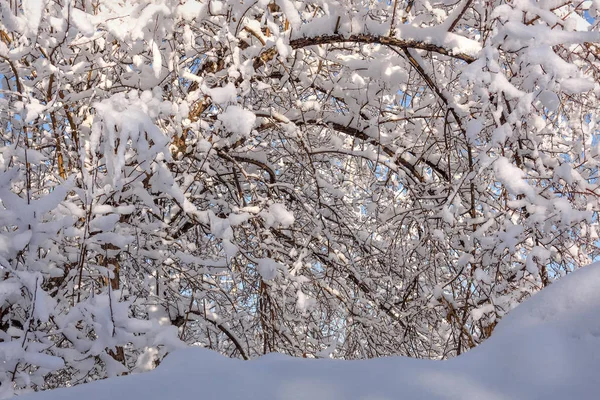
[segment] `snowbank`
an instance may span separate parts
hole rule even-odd
[[[191,348],[171,354],[157,370],[142,374],[112,379],[69,388],[22,396],[22,400],[103,400],[111,398],[133,400],[182,400],[199,399],[294,400],[298,399],[323,400],[475,399],[600,399],[600,262],[577,271],[523,303],[499,324],[493,337],[484,344],[464,355],[448,361],[433,361],[394,357],[362,361],[317,360],[299,359],[273,354],[251,361],[232,360],[210,351],[198,348]]]

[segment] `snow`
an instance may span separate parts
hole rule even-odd
[[[281,265],[274,260],[270,258],[263,258],[258,260],[257,269],[263,280],[272,280],[276,278],[278,269],[283,269]]]
[[[30,230],[26,230],[26,231],[16,234],[12,237],[13,246],[15,250],[20,251],[24,249],[29,243],[31,239],[32,235],[32,231]]]
[[[256,119],[255,114],[236,105],[230,105],[225,111],[218,116],[218,118],[223,124],[226,130],[232,133],[246,136],[250,134]]]
[[[482,49],[481,44],[476,41],[448,31],[445,26],[417,27],[406,24],[394,26],[395,38],[409,42],[413,41],[427,43],[444,48],[455,54],[461,53],[473,57],[477,57]],[[372,35],[385,35],[389,29],[389,25],[383,24],[376,22],[371,23],[364,21],[359,22],[355,20],[350,19],[346,16],[340,15],[340,20],[338,21],[337,16],[330,15],[321,17],[314,18],[309,22],[302,25],[293,36],[297,38],[303,37],[308,38],[328,34],[334,31],[336,26],[338,34],[347,35],[355,35],[359,34]]]
[[[391,357],[360,361],[294,358],[277,354],[270,354],[251,361],[230,359],[211,351],[197,347],[176,351],[168,356],[155,371],[101,381],[79,386],[22,396],[22,400],[68,400],[72,399],[101,400],[113,397],[116,392],[120,398],[131,400],[188,399],[200,396],[204,399],[232,399],[289,400],[300,399],[333,400],[450,399],[498,400],[503,399],[596,399],[600,386],[596,373],[600,367],[600,269],[600,263],[595,263],[573,273],[525,301],[500,322],[491,338],[478,347],[459,357],[445,361],[420,360],[401,357]]]
[[[160,78],[162,66],[162,59],[161,55],[160,50],[157,43],[154,40],[152,43],[152,51],[153,57],[152,68],[154,72],[155,77],[158,79]]]
[[[194,0],[189,0],[177,7],[177,14],[187,21],[191,21],[195,18],[198,18],[203,12],[206,7],[205,5],[201,3]]]
[[[290,0],[279,0],[275,2],[282,8],[285,15],[293,29],[297,29],[301,27],[302,21],[297,10],[294,5]]]
[[[557,95],[553,92],[546,90],[542,92],[541,92],[539,96],[539,98],[544,107],[546,107],[550,112],[554,112],[558,110],[558,108],[560,105],[560,101]]]
[[[504,185],[509,192],[515,195],[524,194],[532,199],[535,193],[532,187],[528,185],[526,181],[523,179],[524,173],[519,169],[513,165],[504,157],[498,157],[494,165],[494,169],[497,175],[498,180]]]
[[[58,357],[48,355],[41,353],[24,352],[24,358],[25,362],[31,363],[37,365],[38,365],[42,368],[55,369],[63,368],[64,364],[63,360]]]
[[[91,221],[91,225],[90,226],[91,230],[104,231],[111,231],[119,220],[121,216],[118,214],[110,214],[103,216],[97,217]]]
[[[300,290],[297,293],[297,301],[296,305],[298,309],[304,313],[311,309],[313,307],[317,306],[317,304],[316,300],[309,297]]]
[[[321,359],[301,360],[272,355],[243,364],[197,348],[171,355],[157,371],[38,396],[101,398],[120,387],[119,398],[301,398],[334,399],[591,397],[598,362],[597,277],[587,269],[556,285],[521,308],[500,321],[520,301],[586,257],[600,259],[597,223],[598,151],[595,106],[597,60],[593,58],[600,35],[593,19],[600,3],[573,6],[561,0],[496,2],[451,0],[417,2],[411,10],[390,1],[204,0],[60,2],[23,0],[1,8],[3,85],[0,95],[4,147],[0,147],[0,315],[0,393],[58,385],[64,386],[126,372],[149,370],[181,341],[255,358],[271,334],[279,351]],[[408,354],[437,358],[463,340],[462,329],[473,332],[473,343],[481,343],[487,323],[501,322],[491,339],[467,354],[445,362],[395,358],[356,362],[328,360],[331,355]],[[122,345],[128,365],[119,364],[107,351]],[[208,98],[209,108],[199,117],[195,111]],[[108,262],[119,254],[119,273]],[[259,307],[268,294],[269,310]]]
[[[95,34],[95,29],[94,25],[91,21],[92,16],[85,12],[74,7],[70,11],[72,14],[71,22],[75,25],[80,33],[86,37],[91,37]]]
[[[236,102],[237,98],[237,89],[233,83],[230,82],[225,85],[226,86],[209,89],[207,91],[210,96],[215,103],[223,104],[230,102]]]
[[[23,8],[26,19],[27,25],[32,36],[36,36],[38,31],[42,16],[42,13],[46,2],[41,0],[24,0],[23,3]]]
[[[582,93],[591,90],[593,90],[594,86],[594,82],[592,80],[581,78],[573,78],[567,79],[561,82],[561,89],[566,92],[572,94],[578,93]]]
[[[280,203],[272,203],[269,207],[268,211],[264,211],[259,214],[264,218],[266,226],[276,226],[280,225],[285,228],[290,227],[296,221],[292,213],[286,209],[284,205]]]
[[[26,123],[27,122],[31,122],[38,118],[40,114],[42,114],[47,107],[47,106],[34,99],[31,103],[27,105],[26,110],[27,110],[25,118]]]

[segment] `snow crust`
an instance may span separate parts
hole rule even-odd
[[[345,361],[326,359],[299,359],[277,354],[270,354],[251,361],[231,359],[202,348],[191,348],[177,351],[168,356],[156,370],[146,373],[101,381],[69,388],[22,396],[22,400],[102,400],[113,397],[131,400],[223,399],[292,400],[298,399],[325,400],[470,399],[597,399],[600,388],[597,372],[600,368],[600,264],[595,263],[573,273],[524,302],[500,322],[492,337],[480,346],[459,357],[445,361],[420,360],[401,357],[392,357],[361,361]]]

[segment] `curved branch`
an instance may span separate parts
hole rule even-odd
[[[231,155],[231,157],[237,161],[249,163],[258,166],[269,174],[270,184],[275,184],[276,182],[276,175],[274,171],[266,164],[258,160],[257,160],[250,158],[237,155]]]
[[[216,327],[228,337],[234,345],[244,360],[250,360],[246,353],[239,340],[225,327],[220,323],[201,313],[195,310],[188,310],[189,313],[203,317],[206,321],[212,324]]]
[[[433,52],[444,55],[463,61],[469,65],[478,59],[465,53],[457,53],[445,47],[423,41],[411,39],[403,39],[387,36],[381,36],[369,34],[356,34],[347,36],[336,34],[311,37],[304,37],[290,40],[289,45],[293,50],[318,45],[344,43],[379,44],[402,49],[418,49]],[[270,47],[264,51],[254,59],[253,66],[255,70],[271,61],[277,56],[278,52],[277,47]]]
[[[395,150],[386,145],[381,143],[376,139],[370,136],[366,133],[356,128],[338,123],[328,121],[308,120],[296,120],[292,121],[281,114],[270,112],[271,113],[255,112],[257,116],[269,118],[281,123],[293,123],[298,126],[307,125],[320,125],[325,126],[337,131],[364,141],[372,145],[380,147],[387,156],[395,163],[411,174],[414,178],[420,182],[424,182],[423,176],[416,170],[415,165],[397,155]],[[449,175],[430,160],[421,160],[434,171],[447,181],[449,180]],[[269,128],[271,124],[267,124],[265,128]],[[257,129],[261,130],[261,126]]]
[[[301,38],[290,40],[289,44],[292,49],[297,49],[317,45],[327,44],[346,43],[378,44],[405,49],[409,48],[430,51],[458,59],[463,61],[469,64],[475,62],[477,58],[464,53],[455,53],[450,49],[431,43],[410,39],[402,39],[386,36],[380,36],[368,34],[356,34],[348,36],[335,34],[333,35],[325,35],[307,38]]]
[[[384,153],[390,157],[396,164],[398,164],[406,170],[410,172],[415,178],[421,182],[425,182],[423,176],[418,172],[413,164],[397,155],[395,151],[387,145],[379,143],[376,139],[357,129],[337,123],[331,122],[321,123],[321,124],[329,127],[334,130],[365,141],[370,144],[381,147]],[[421,160],[444,179],[448,181],[448,176],[446,172],[442,170],[435,164],[428,160]],[[306,124],[318,124],[318,121],[306,121]],[[302,122],[296,121],[296,125],[302,125]]]
[[[400,165],[406,170],[408,170],[419,182],[424,182],[423,176],[416,170],[415,166],[397,155],[395,151],[389,147],[379,142],[362,131],[355,128],[332,122],[328,122],[323,124],[337,131],[359,139],[376,146],[380,146],[384,153],[390,157],[395,162]],[[307,123],[312,123],[317,124],[317,121],[307,121]],[[297,121],[297,125],[301,125],[301,123]]]
[[[263,162],[251,158],[233,154],[229,154],[221,150],[217,150],[217,155],[229,161],[236,162],[243,162],[252,164],[257,166],[266,171],[269,175],[270,184],[276,184],[276,175],[272,168]]]

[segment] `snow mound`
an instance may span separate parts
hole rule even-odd
[[[342,400],[465,399],[493,400],[500,399],[597,399],[600,395],[600,380],[597,372],[600,368],[600,262],[581,269],[529,299],[502,320],[492,338],[477,348],[459,357],[446,361],[419,360],[401,357],[392,357],[361,361],[317,360],[297,359],[273,353],[252,361],[229,359],[211,351],[199,348],[191,348],[172,353],[156,370],[142,374],[105,380],[75,387],[22,396],[23,400],[102,400],[114,397],[131,400],[245,399],[250,400]]]

